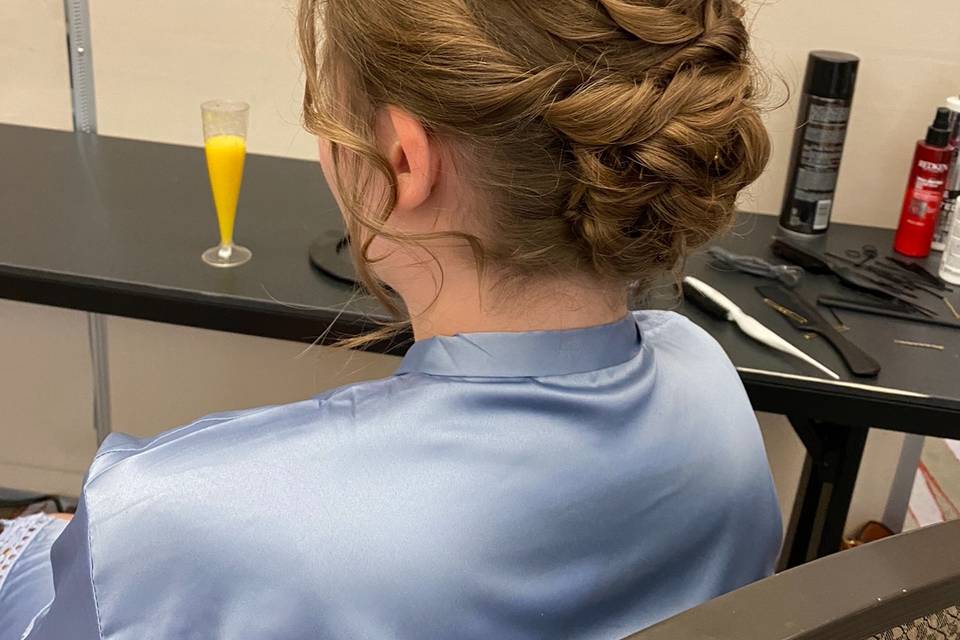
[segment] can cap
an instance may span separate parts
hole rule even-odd
[[[810,94],[826,98],[849,100],[853,97],[860,59],[854,55],[846,53],[833,51],[812,51],[809,56],[805,82],[805,91]]]

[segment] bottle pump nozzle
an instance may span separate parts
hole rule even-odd
[[[941,107],[937,111],[936,117],[934,123],[929,127],[926,139],[926,144],[937,147],[945,147],[949,146],[951,133],[950,126],[950,110],[945,107]]]

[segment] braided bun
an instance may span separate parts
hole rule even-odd
[[[611,282],[646,284],[730,224],[737,194],[759,176],[769,157],[769,140],[758,114],[756,85],[741,5],[735,0],[464,0],[326,0],[324,16],[327,42],[317,70],[316,41],[304,43],[308,82],[305,111],[308,128],[380,166],[365,119],[378,107],[394,103],[414,113],[429,129],[458,147],[489,214],[478,241],[487,260],[525,275],[550,270],[588,271]],[[301,21],[316,29],[317,0],[303,0]],[[344,77],[355,91],[334,90],[320,82],[321,77]],[[337,113],[361,114],[348,123]]]

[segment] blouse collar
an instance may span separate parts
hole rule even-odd
[[[636,318],[629,314],[619,321],[609,324],[574,330],[513,333],[475,333],[436,337],[415,343],[406,354],[397,374],[420,373],[438,376],[482,377],[541,377],[590,372],[622,364],[634,358],[641,350],[641,334]]]

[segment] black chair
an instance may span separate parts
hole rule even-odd
[[[9,508],[26,507],[36,503],[48,501],[53,503],[58,512],[64,512],[75,508],[75,501],[70,500],[60,496],[10,489],[0,488],[0,508]]]
[[[960,640],[960,520],[902,534],[817,560],[727,594],[631,636],[629,640]]]

